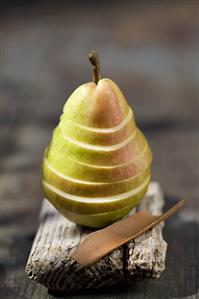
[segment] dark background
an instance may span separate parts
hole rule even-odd
[[[100,55],[102,76],[109,77],[118,83],[134,111],[137,123],[149,140],[154,156],[152,170],[153,180],[159,180],[169,202],[173,198],[187,197],[187,205],[185,209],[166,223],[165,238],[169,242],[166,269],[160,279],[128,284],[101,291],[68,296],[72,298],[184,298],[198,293],[198,258],[199,180],[199,104],[198,100],[199,58],[198,54],[199,14],[199,1],[177,1],[12,1],[5,1],[1,9],[0,19],[1,39],[1,149],[1,208],[0,291],[0,299],[25,298],[52,298],[44,288],[28,280],[24,273],[24,269],[37,226],[38,215],[42,198],[40,182],[40,168],[44,147],[48,144],[52,130],[57,123],[66,99],[77,86],[91,80],[91,68],[87,57],[89,51],[95,49]]]

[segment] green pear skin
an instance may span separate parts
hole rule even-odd
[[[42,167],[42,183],[45,196],[65,217],[78,224],[96,228],[103,227],[125,216],[131,209],[137,205],[144,196],[147,190],[150,179],[150,169],[152,158],[152,154],[147,141],[141,131],[137,128],[133,112],[119,88],[111,79],[100,79],[97,83],[93,82],[83,84],[74,91],[65,104],[58,126],[54,130],[51,141],[45,151]]]

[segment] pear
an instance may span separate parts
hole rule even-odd
[[[136,125],[133,112],[119,88],[111,79],[101,79],[100,74],[99,58],[95,52],[91,52],[89,58],[93,67],[93,81],[82,85],[76,89],[68,99],[65,105],[58,125],[54,130],[50,144],[45,150],[42,168],[42,185],[46,197],[63,215],[75,223],[95,228],[103,227],[125,216],[134,207],[139,203],[146,193],[150,179],[150,170],[152,155],[148,142]]]

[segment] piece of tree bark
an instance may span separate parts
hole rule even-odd
[[[85,238],[93,230],[74,224],[65,218],[45,199],[42,206],[40,218],[40,225],[33,244],[26,268],[29,278],[34,280],[44,285],[50,289],[59,291],[74,290],[93,288],[98,288],[107,285],[112,285],[122,280],[126,277],[133,278],[139,276],[159,277],[164,268],[164,263],[166,255],[166,244],[162,237],[162,232],[163,224],[157,226],[150,231],[119,248],[114,250],[96,263],[87,267],[80,266],[75,260],[70,257],[74,250]],[[155,214],[161,214],[164,202],[161,190],[158,183],[151,183],[147,194],[140,205],[138,209],[146,209]]]

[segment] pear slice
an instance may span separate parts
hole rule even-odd
[[[128,114],[123,120],[120,124],[114,127],[105,129],[103,128],[100,129],[98,128],[87,127],[70,120],[66,114],[62,114],[60,118],[59,128],[64,136],[69,137],[78,141],[85,143],[96,145],[113,145],[121,142],[128,138],[133,132],[135,128],[135,123],[132,110],[130,108]]]
[[[43,166],[43,171],[42,176],[45,181],[51,185],[53,185],[57,188],[64,192],[75,195],[86,197],[92,197],[101,196],[99,197],[107,196],[116,195],[120,193],[126,192],[131,189],[138,187],[142,182],[144,180],[149,176],[150,170],[151,169],[147,168],[138,174],[139,175],[131,176],[126,179],[109,183],[105,182],[94,182],[76,179],[65,175],[61,173],[57,170],[52,167],[46,159],[44,159]]]
[[[80,142],[73,139],[67,138],[62,135],[58,126],[54,131],[52,140],[49,146],[49,151],[51,152],[55,151],[59,154],[60,153],[70,157],[76,160],[79,160],[86,163],[97,165],[103,165],[112,166],[124,163],[136,158],[142,151],[146,145],[146,140],[140,130],[136,128],[133,134],[125,140],[118,144],[107,146],[92,145]]]
[[[64,209],[81,214],[90,214],[103,213],[112,211],[124,208],[126,206],[133,206],[139,202],[146,192],[150,181],[150,174],[145,181],[140,184],[140,186],[126,192],[115,195],[104,197],[85,197],[73,195],[65,192],[57,188],[43,180],[43,188],[45,193],[47,197],[54,205],[56,204],[63,209]]]
[[[60,118],[60,122],[54,130],[50,144],[45,151],[42,169],[42,184],[45,195],[52,204],[66,217],[79,224],[94,227],[101,227],[119,219],[127,214],[144,196],[147,190],[150,179],[150,170],[152,155],[148,142],[136,125],[133,112],[119,88],[111,79],[100,79],[98,55],[91,53],[90,58],[93,68],[93,81],[82,85],[75,90],[64,105],[63,113]]]
[[[70,220],[80,225],[88,226],[89,227],[100,228],[108,225],[115,221],[116,221],[122,218],[130,212],[134,206],[130,205],[122,209],[117,210],[112,212],[95,214],[79,214],[75,213],[65,210],[61,209],[60,212],[61,213]],[[59,210],[59,207],[56,208]]]
[[[60,173],[64,175],[72,178],[86,181],[107,183],[108,182],[116,182],[122,180],[127,179],[134,176],[148,168],[150,166],[151,156],[152,158],[151,151],[147,145],[140,154],[131,161],[127,162],[128,163],[119,164],[115,166],[98,166],[91,164],[87,164],[73,159],[68,156],[64,156],[58,153],[50,151],[46,155],[44,160],[44,164],[48,164],[51,168],[56,170]]]

